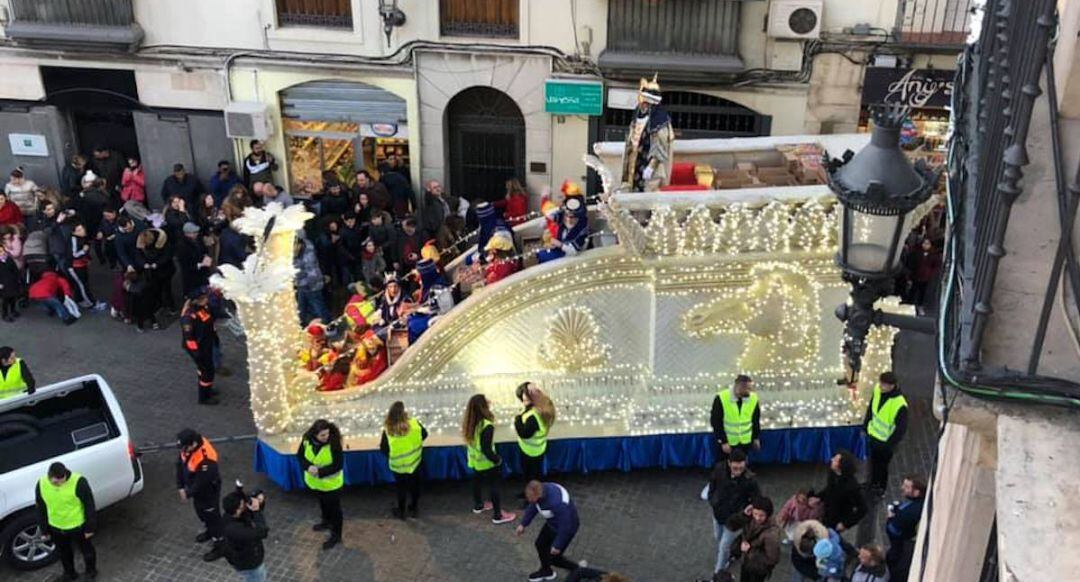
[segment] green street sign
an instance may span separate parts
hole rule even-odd
[[[560,115],[601,115],[603,111],[603,83],[598,81],[555,79],[548,79],[545,84],[545,111],[551,114]]]

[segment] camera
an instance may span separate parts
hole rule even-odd
[[[241,480],[237,479],[235,481],[235,490],[243,499],[246,508],[252,499],[258,498],[260,503],[260,511],[265,509],[266,505],[266,500],[265,492],[261,489],[254,489],[249,493],[245,491],[244,486]]]

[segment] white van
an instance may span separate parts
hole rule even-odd
[[[60,461],[70,469],[84,475],[93,489],[96,508],[102,509],[137,493],[143,489],[143,473],[118,402],[105,380],[97,375],[89,375],[40,388],[32,395],[25,394],[0,401],[0,553],[13,568],[31,570],[50,564],[58,558],[53,545],[42,540],[42,528],[35,510],[35,486],[53,461]]]

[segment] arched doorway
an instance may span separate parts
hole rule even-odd
[[[762,115],[753,110],[728,100],[703,93],[683,91],[664,91],[662,104],[671,116],[677,139],[706,139],[766,136],[770,135],[771,116]],[[600,135],[601,141],[623,141],[634,116],[634,110],[605,108]]]
[[[450,100],[445,112],[450,192],[470,199],[497,200],[505,194],[505,180],[512,178],[524,179],[525,163],[525,127],[524,118],[517,104],[503,92],[489,87],[472,87],[457,94]]]

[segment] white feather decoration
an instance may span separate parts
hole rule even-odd
[[[263,208],[250,207],[245,210],[242,216],[233,221],[233,226],[241,233],[257,237],[262,237],[267,224],[271,217],[276,217],[272,233],[293,232],[300,230],[307,221],[314,216],[311,212],[307,211],[302,204],[295,204],[286,208],[279,202],[270,202]]]
[[[221,274],[210,277],[210,284],[214,287],[220,289],[233,301],[252,302],[266,300],[278,292],[290,290],[297,270],[289,263],[260,263],[259,254],[251,254],[245,259],[242,270],[230,265],[221,265],[219,269]]]

